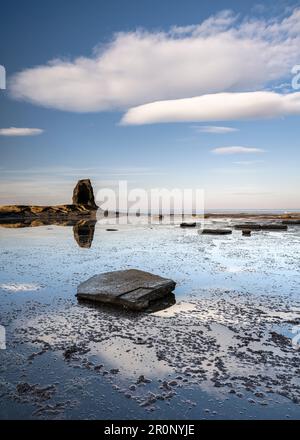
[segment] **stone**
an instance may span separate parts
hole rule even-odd
[[[244,230],[264,230],[277,231],[286,230],[288,229],[288,225],[276,223],[270,224],[267,223],[265,224],[247,223],[245,224],[241,224],[235,225],[235,229]]]
[[[249,229],[245,229],[243,230],[242,231],[242,235],[245,236],[251,236],[251,230]]]
[[[202,232],[202,234],[208,234],[221,235],[225,235],[232,234],[232,230],[228,229],[203,229]]]
[[[95,202],[93,190],[91,183],[89,179],[84,179],[78,181],[73,191],[73,204],[76,205],[82,205],[91,209],[98,209],[98,207]]]
[[[158,300],[169,295],[175,288],[176,284],[173,280],[164,278],[150,273],[134,269],[125,270],[103,273],[92,277],[78,286],[77,291],[77,298],[81,300],[86,300],[101,303],[111,304],[124,307],[133,310],[144,310],[148,308],[151,302]]]
[[[196,227],[196,222],[188,223],[184,222],[180,224],[180,227],[183,228],[189,228],[189,227],[191,228]]]
[[[235,229],[244,230],[261,230],[261,228],[262,228],[260,224],[252,223],[248,223],[244,224],[239,224],[235,225]]]

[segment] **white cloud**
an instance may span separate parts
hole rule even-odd
[[[32,136],[41,134],[45,131],[44,130],[36,128],[23,128],[12,127],[8,128],[4,128],[0,129],[0,136]]]
[[[240,131],[236,128],[231,127],[213,126],[194,126],[195,131],[201,133],[221,134],[225,134]]]
[[[300,60],[300,8],[293,10],[290,16],[275,20],[253,19],[241,20],[228,11],[222,12],[205,20],[201,24],[184,27],[174,27],[168,32],[155,32],[137,31],[116,34],[110,43],[96,48],[90,57],[80,57],[72,60],[58,59],[50,61],[46,64],[27,69],[15,75],[10,81],[9,90],[15,98],[55,109],[78,112],[92,112],[127,108],[155,101],[190,97],[221,92],[248,91],[261,89],[271,82],[281,82],[290,75],[291,68]]]
[[[124,125],[136,125],[173,122],[212,121],[225,121],[251,119],[272,118],[300,114],[300,92],[284,95],[273,92],[263,92],[229,93],[222,93],[206,95],[190,98],[155,102],[132,108],[123,117],[121,123]]]
[[[223,155],[240,154],[253,154],[262,153],[266,152],[262,149],[250,147],[236,146],[229,146],[227,147],[219,147],[212,150],[211,149],[212,153],[219,155]]]

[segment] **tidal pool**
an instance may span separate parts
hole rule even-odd
[[[241,231],[234,230],[232,235],[220,236],[200,235],[198,229],[181,229],[178,224],[166,225],[157,223],[151,224],[116,225],[112,228],[100,223],[89,225],[0,228],[0,324],[5,327],[6,349],[0,349],[0,419],[197,419],[300,418],[300,288],[300,226],[291,226],[287,232],[254,232],[251,237],[243,237]],[[77,284],[97,273],[134,267],[176,280],[176,304],[164,309],[139,314],[78,302],[75,296]],[[225,218],[212,222],[207,221],[205,227],[231,227],[234,221]]]

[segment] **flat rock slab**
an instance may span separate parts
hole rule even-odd
[[[203,229],[202,232],[202,234],[222,235],[227,235],[232,234],[232,230],[228,229]]]
[[[196,227],[196,222],[189,223],[183,222],[185,223],[181,223],[180,226],[182,228],[192,228]]]
[[[285,230],[285,232],[288,228],[287,225],[283,224],[262,224],[246,223],[248,224],[243,224],[235,225],[235,228],[238,229],[247,230],[245,229],[252,230],[257,230],[276,231],[280,231]]]
[[[134,269],[128,270],[109,272],[94,276],[79,285],[77,289],[77,298],[83,300],[87,300],[95,302],[112,304],[122,306],[134,310],[143,310],[149,307],[150,302],[157,300],[170,294],[175,288],[176,284],[173,280],[164,278],[150,273]]]

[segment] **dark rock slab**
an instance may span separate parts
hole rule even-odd
[[[2,205],[0,208],[0,220],[31,219],[66,219],[91,216],[97,211],[91,209],[83,205],[57,205],[53,206],[17,205]]]
[[[297,219],[293,220],[292,219],[290,220],[286,220],[282,221],[282,224],[285,225],[300,225],[300,220],[295,220]]]
[[[235,228],[241,230],[260,230],[279,231],[286,230],[288,229],[287,225],[280,223],[282,224],[277,223],[273,224],[261,224],[251,223],[247,223],[245,224],[241,224],[235,225]]]
[[[110,272],[97,275],[80,284],[77,289],[77,298],[81,300],[85,300],[102,303],[107,303],[122,306],[134,310],[143,310],[148,308],[150,303],[168,295],[175,289],[176,284],[173,280],[164,278],[150,273],[134,269]]]
[[[183,228],[192,228],[196,227],[196,222],[189,223],[185,222],[184,222],[180,224],[180,227]]]
[[[245,229],[242,231],[242,235],[245,236],[251,236],[251,232],[253,232],[249,229]]]
[[[227,235],[232,234],[232,230],[228,229],[203,229],[202,232],[202,234],[222,235]]]
[[[244,224],[239,224],[235,225],[235,229],[244,230],[260,230],[262,229],[262,225],[260,224],[251,223],[248,223]]]
[[[279,224],[263,224],[261,227],[262,230],[277,231],[282,231],[282,230],[286,231],[288,228],[288,226],[287,225]]]

